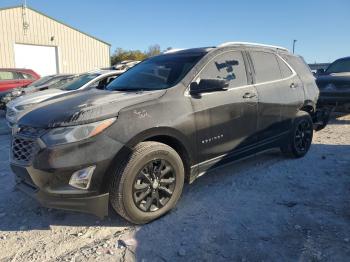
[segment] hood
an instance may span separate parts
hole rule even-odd
[[[116,117],[121,109],[132,105],[152,100],[158,98],[164,94],[166,90],[151,91],[135,93],[136,92],[122,92],[102,90],[92,89],[94,90],[73,92],[55,97],[40,104],[40,106],[29,112],[22,117],[19,122],[19,125],[29,126],[41,128],[50,128],[77,125],[84,124],[101,120],[107,119],[112,117]]]
[[[24,93],[27,94],[43,91],[49,89],[49,86],[51,85],[45,84],[44,85],[36,86],[29,86],[25,88],[23,88]]]
[[[13,107],[23,105],[40,103],[41,102],[51,98],[57,95],[67,92],[68,91],[64,91],[57,89],[50,89],[42,91],[28,94],[26,94],[24,95],[19,97],[8,103],[8,107]]]

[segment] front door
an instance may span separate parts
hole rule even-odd
[[[255,136],[257,121],[257,104],[258,98],[254,86],[249,84],[246,72],[246,67],[242,52],[238,51],[227,51],[214,57],[202,70],[194,80],[198,83],[202,79],[225,79],[229,81],[229,85],[226,91],[218,91],[207,93],[203,93],[197,96],[192,96],[191,101],[195,117],[197,132],[197,150],[199,162],[231,155],[234,151],[249,145],[257,141]]]

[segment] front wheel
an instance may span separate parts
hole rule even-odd
[[[184,182],[184,167],[181,158],[174,149],[164,144],[156,142],[142,142],[136,146],[127,161],[123,164],[119,165],[114,175],[110,188],[110,201],[112,206],[116,212],[129,221],[136,224],[142,224],[147,223],[163,215],[172,209],[180,198]]]
[[[295,119],[294,124],[288,139],[287,143],[281,147],[281,151],[286,154],[293,157],[298,158],[305,156],[309,150],[311,146],[313,135],[313,124],[311,116],[306,112],[302,114],[302,115]]]

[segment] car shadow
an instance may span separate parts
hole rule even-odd
[[[331,125],[348,125],[350,124],[350,120],[348,119],[340,119],[343,117],[348,115],[350,114],[344,113],[333,113],[331,116],[331,118],[328,124]]]
[[[314,156],[313,152],[322,152],[323,155],[329,153],[343,151],[350,157],[350,145],[326,145],[314,144],[309,154],[303,159],[289,159],[280,154],[279,150],[273,150],[262,154],[256,155],[251,158],[218,168],[198,179],[191,185],[185,186],[182,198],[173,212],[166,216],[154,222],[139,228],[135,238],[141,243],[140,250],[141,254],[149,252],[142,249],[142,244],[150,235],[153,230],[159,237],[151,237],[157,246],[173,245],[175,241],[179,248],[183,245],[175,240],[176,236],[184,236],[186,244],[186,230],[197,236],[190,241],[195,241],[198,246],[203,238],[207,240],[212,238],[226,236],[229,232],[215,231],[215,223],[225,223],[232,235],[241,234],[246,231],[253,232],[255,227],[250,224],[255,217],[263,219],[265,224],[272,216],[277,215],[286,216],[283,212],[279,214],[274,210],[269,209],[260,214],[248,212],[250,208],[262,210],[263,206],[273,204],[275,195],[270,197],[269,183],[282,186],[278,191],[282,199],[289,200],[288,175],[297,176],[294,169],[287,169],[298,161],[302,164],[309,158],[321,159],[320,154]],[[120,218],[112,209],[108,218],[100,219],[92,215],[59,210],[49,209],[42,207],[34,200],[17,190],[13,190],[14,182],[12,174],[8,170],[6,179],[2,178],[2,185],[7,184],[1,194],[0,215],[0,231],[49,230],[52,225],[98,227],[124,227],[133,225]],[[239,194],[245,191],[252,193],[252,198],[240,199]],[[307,187],[302,180],[296,180],[294,185],[298,188]],[[270,177],[271,166],[280,166],[275,173],[275,177]],[[168,235],[170,239],[166,241],[159,236]],[[229,202],[238,197],[238,202]],[[267,180],[266,173],[272,180]],[[206,221],[211,221],[207,226]],[[283,196],[284,190],[287,195]],[[0,168],[0,173],[4,171]],[[221,203],[220,199],[225,199]]]
[[[182,198],[173,212],[149,224],[140,227],[134,237],[138,244],[133,251],[137,260],[148,259],[155,261],[203,261],[311,261],[315,256],[310,249],[310,238],[317,236],[317,250],[322,250],[325,260],[335,252],[339,255],[347,255],[346,243],[338,243],[340,239],[350,233],[350,211],[348,211],[350,178],[350,145],[334,145],[314,144],[308,155],[300,159],[287,159],[277,151],[269,152],[213,171],[200,178],[191,185],[185,188]]]

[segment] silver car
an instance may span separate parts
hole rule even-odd
[[[87,90],[93,88],[102,89],[113,80],[120,75],[126,71],[124,70],[99,70],[97,71],[89,72],[81,75],[74,80],[57,88],[54,88],[38,92],[25,95],[13,100],[7,104],[6,108],[6,117],[8,124],[12,128],[23,115],[31,110],[42,102],[62,94],[79,90]]]

